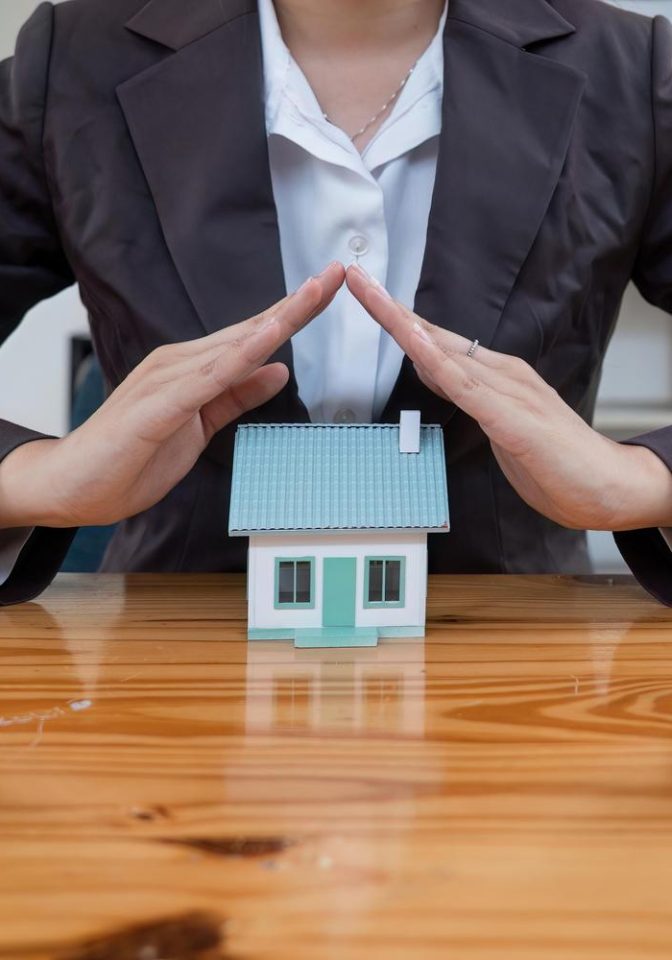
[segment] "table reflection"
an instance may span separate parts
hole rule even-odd
[[[424,734],[425,650],[424,640],[388,640],[371,649],[299,650],[280,642],[252,642],[248,644],[246,675],[246,727],[248,731],[288,729],[295,730],[376,730],[417,735]]]

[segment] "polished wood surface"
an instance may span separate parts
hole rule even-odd
[[[246,643],[243,578],[222,576],[62,577],[39,602],[0,611],[0,959],[5,960],[362,960],[509,960],[650,960],[672,956],[672,611],[656,604],[627,578],[437,577],[431,581],[427,641],[384,641],[377,650],[295,651],[288,643]]]

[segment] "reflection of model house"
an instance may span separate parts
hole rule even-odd
[[[423,637],[426,617],[427,532],[447,532],[449,524],[443,433],[439,426],[420,427],[419,413],[402,414],[401,424],[351,425],[245,425],[237,429],[229,533],[250,537],[248,568],[248,635],[250,639],[292,639],[298,647],[375,646],[379,637]]]
[[[287,644],[257,642],[248,644],[245,699],[246,725],[247,732],[290,730],[346,730],[391,732],[417,736],[424,732],[425,699],[425,644],[416,641],[392,640],[374,649],[342,650],[325,650],[317,657],[310,651],[298,650]]]

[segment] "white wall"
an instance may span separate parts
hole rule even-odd
[[[614,5],[640,13],[649,16],[661,15],[670,16],[670,6],[671,0],[606,0]]]
[[[323,558],[328,557],[357,557],[356,627],[421,626],[425,624],[426,608],[427,550],[425,534],[398,532],[388,533],[301,534],[290,536],[259,535],[251,537],[248,564],[248,623],[250,629],[321,628],[323,603]],[[400,556],[406,556],[405,587],[405,605],[401,608],[364,608],[364,557],[369,556]],[[293,609],[279,611],[275,609],[275,562],[278,555],[284,558],[301,557],[315,557],[315,605],[313,609]]]
[[[38,0],[0,0],[0,60],[12,53],[16,37],[21,26],[38,4]]]

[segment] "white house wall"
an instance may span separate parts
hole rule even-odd
[[[323,560],[327,557],[355,557],[357,561],[356,627],[421,626],[425,624],[427,575],[427,539],[425,533],[398,531],[387,533],[373,533],[257,535],[250,538],[248,565],[249,629],[309,628],[322,627],[323,587]],[[364,608],[364,561],[367,556],[406,556],[405,575],[405,607]],[[275,578],[275,563],[277,558],[315,557],[315,605],[313,609],[276,610],[274,606]]]

